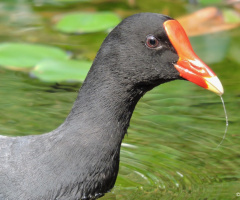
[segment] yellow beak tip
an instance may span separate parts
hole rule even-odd
[[[213,76],[215,77],[205,78],[205,79],[208,86],[208,88],[207,89],[215,93],[220,96],[223,95],[224,91],[223,87],[220,81],[217,76]]]

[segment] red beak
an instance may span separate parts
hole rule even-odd
[[[189,40],[184,30],[178,21],[174,20],[169,20],[164,22],[164,27],[171,43],[175,49],[179,57],[179,59],[176,64],[174,64],[175,68],[179,71],[181,77],[182,77],[204,88],[216,93],[216,94],[221,95],[224,93],[223,87],[220,81],[213,71],[195,54],[192,48]]]

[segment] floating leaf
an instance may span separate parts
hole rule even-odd
[[[178,20],[181,24],[185,30],[188,36],[194,36],[206,34],[211,33],[220,32],[228,30],[230,30],[239,26],[240,26],[240,22],[239,24],[240,19],[238,14],[234,11],[230,9],[223,9],[223,11],[215,7],[206,7],[195,12],[178,18]]]
[[[222,0],[199,0],[199,3],[202,4],[207,5],[218,4],[222,3]]]
[[[85,78],[90,68],[92,63],[88,61],[72,60],[44,60],[35,67],[31,73],[34,76],[44,81],[52,82],[71,81],[83,81]]]
[[[37,4],[39,5],[40,3],[41,6],[48,5],[63,6],[71,4],[77,4],[79,2],[88,2],[92,0],[73,0],[75,1],[71,0],[42,0],[36,3]]]
[[[68,14],[62,17],[62,19],[56,24],[55,28],[60,31],[68,33],[85,33],[101,31],[107,30],[107,29],[115,27],[120,21],[120,20],[119,16],[114,13],[110,12],[89,13],[84,12],[82,13],[74,13]]]
[[[240,23],[240,15],[235,11],[231,9],[223,9],[224,22],[225,21],[227,23]]]
[[[0,65],[6,68],[11,68],[20,70],[25,68],[29,68],[33,67],[42,60],[51,58],[58,59],[67,59],[67,54],[62,50],[58,48],[54,47],[36,44],[16,43],[3,43],[1,44],[0,45]]]

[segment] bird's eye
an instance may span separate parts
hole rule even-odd
[[[155,37],[152,35],[148,35],[146,38],[146,43],[145,43],[148,48],[155,48],[159,47],[159,40]]]

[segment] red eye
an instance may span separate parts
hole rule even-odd
[[[159,40],[152,35],[148,35],[146,38],[146,46],[150,48],[155,48],[159,47]]]

